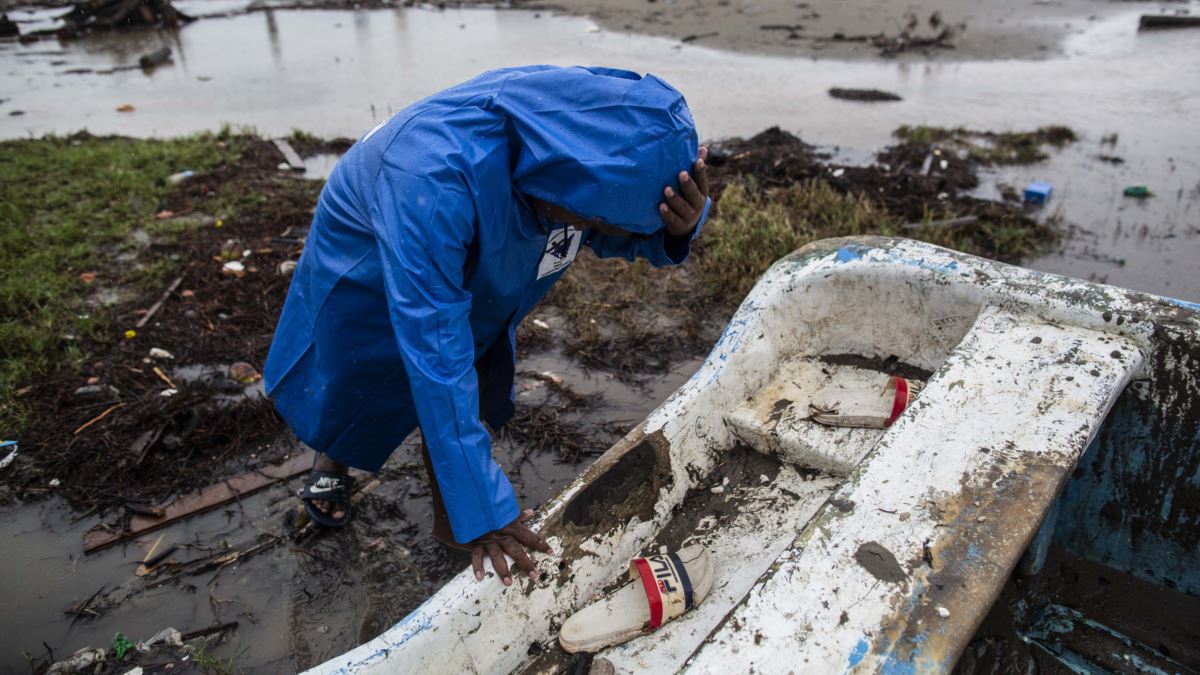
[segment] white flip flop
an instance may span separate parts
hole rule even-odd
[[[681,615],[700,603],[710,591],[714,575],[714,564],[711,554],[701,546],[691,546],[680,551],[633,559],[629,566],[630,582],[612,594],[578,611],[565,621],[560,632],[560,643],[567,652],[595,652],[653,631],[663,624]]]
[[[896,376],[889,376],[881,394],[877,396],[868,392],[858,392],[857,399],[848,402],[838,401],[827,402],[815,401],[809,406],[814,412],[809,419],[825,426],[863,428],[886,429],[892,425],[915,399],[924,386],[923,382]],[[846,407],[854,408],[854,414],[843,414],[840,410]],[[889,401],[888,393],[892,394]]]

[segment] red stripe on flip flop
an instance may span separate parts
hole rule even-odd
[[[643,558],[633,560],[647,596],[650,609],[650,619],[644,630],[652,631],[661,625],[663,614],[662,598],[655,578],[647,560]]]
[[[886,423],[889,426],[897,420],[907,406],[909,395],[909,385],[907,380],[902,377],[895,377],[895,394],[891,414]]]

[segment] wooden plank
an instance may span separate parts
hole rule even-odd
[[[292,170],[301,172],[306,170],[304,163],[298,154],[285,139],[271,139],[276,147],[283,155],[287,163]]]
[[[98,525],[84,533],[84,553],[91,553],[121,542],[127,541],[164,527],[176,521],[207,511],[263,489],[281,480],[285,480],[307,472],[313,465],[314,458],[311,452],[305,452],[277,465],[273,465],[237,476],[226,481],[180,497],[162,507],[164,515],[160,518],[139,514],[131,516],[128,530],[123,532],[112,532]]]

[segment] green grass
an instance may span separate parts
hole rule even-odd
[[[0,435],[12,436],[22,429],[26,415],[15,392],[42,374],[59,367],[76,367],[86,355],[80,342],[113,340],[102,314],[86,305],[85,298],[97,288],[133,281],[146,285],[159,284],[169,273],[170,262],[154,262],[144,269],[120,269],[107,262],[103,252],[123,249],[132,230],[152,225],[161,201],[171,188],[164,178],[185,169],[200,172],[238,159],[238,136],[225,132],[158,141],[78,136],[0,142]],[[90,287],[79,278],[80,272],[100,272]]]
[[[1063,126],[1046,126],[1030,132],[982,132],[961,127],[951,128],[903,125],[893,132],[894,136],[904,142],[920,145],[942,144],[965,149],[974,160],[986,164],[998,165],[1031,164],[1048,158],[1043,146],[1049,145],[1058,148],[1077,140],[1077,136],[1070,128]]]
[[[862,197],[839,194],[823,181],[811,181],[762,193],[749,184],[736,182],[727,187],[720,199],[717,215],[707,226],[698,244],[695,264],[713,295],[740,298],[775,260],[812,241],[824,238],[864,234],[893,234],[896,228],[896,219]]]

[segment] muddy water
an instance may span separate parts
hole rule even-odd
[[[100,520],[94,515],[81,518],[59,499],[0,510],[0,569],[5,570],[0,586],[0,636],[0,673],[26,671],[25,652],[38,661],[47,655],[45,642],[59,658],[85,646],[108,646],[118,630],[138,642],[169,626],[185,632],[236,620],[239,628],[212,651],[247,672],[287,672],[316,664],[377,635],[416,606],[468,563],[429,539],[430,501],[417,446],[411,439],[394,454],[382,474],[383,483],[364,504],[359,521],[349,530],[297,545],[284,541],[243,561],[155,588],[132,574],[161,533],[160,550],[173,543],[181,547],[170,560],[187,561],[246,547],[282,534],[285,512],[294,506],[299,479],[269,489],[126,544],[84,556],[81,535]],[[600,396],[577,420],[595,439],[595,452],[608,447],[616,435],[636,424],[692,374],[700,361],[682,362],[667,374],[631,387],[599,371],[582,371],[557,352],[530,356],[519,363],[523,371],[554,373],[579,394]],[[536,505],[550,498],[594,457],[584,457],[579,465],[559,462],[552,452],[528,454],[524,448],[502,441],[496,445],[497,459],[510,475],[524,505]],[[63,609],[95,594],[100,605],[114,604],[99,617],[82,616],[75,622]],[[519,400],[536,406],[541,393],[533,380],[524,376]]]
[[[1000,177],[1021,187],[1030,177],[1049,181],[1056,188],[1049,209],[1084,229],[1063,253],[1032,262],[1035,267],[1195,301],[1200,299],[1200,130],[1194,119],[1200,105],[1200,70],[1194,62],[1200,31],[1136,32],[1138,7],[1087,23],[1061,46],[1066,57],[1046,60],[901,62],[792,59],[723,52],[660,38],[600,31],[587,19],[523,11],[466,10],[274,11],[205,19],[175,34],[102,36],[70,43],[0,44],[0,134],[3,138],[87,128],[93,132],[161,136],[212,128],[223,122],[252,126],[271,135],[299,128],[322,135],[355,136],[403,105],[490,67],[529,63],[601,63],[661,74],[687,94],[705,138],[752,134],[777,124],[813,142],[866,152],[888,143],[891,130],[902,123],[923,123],[1003,130],[1063,122],[1078,130],[1083,141],[1048,163]],[[904,96],[900,103],[864,104],[834,100],[825,94],[831,86],[879,87]],[[162,44],[173,47],[175,63],[146,74],[136,68],[108,74],[66,74],[77,69],[103,70],[135,64],[139,55]],[[192,0],[187,9],[199,13],[237,9],[236,1]],[[1119,196],[1127,184],[1147,184],[1158,196],[1140,203]],[[1095,158],[1101,152],[1122,157],[1126,163],[1112,166]],[[1101,148],[1102,137],[1118,133],[1117,145]],[[137,107],[131,114],[115,112],[125,102]],[[1196,12],[1200,2],[1184,3]]]

